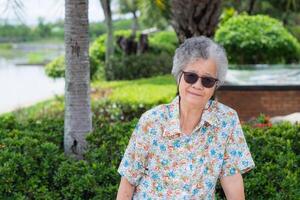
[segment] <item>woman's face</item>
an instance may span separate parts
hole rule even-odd
[[[214,92],[216,85],[216,83],[213,87],[209,88],[204,87],[201,82],[201,78],[200,78],[193,84],[187,83],[184,78],[184,74],[183,73],[181,79],[180,77],[179,88],[179,92],[181,99],[187,103],[196,107],[203,106],[205,106],[207,102],[212,96]],[[217,74],[216,64],[214,60],[210,59],[198,59],[192,62],[191,62],[185,67],[183,71],[188,72],[193,72],[197,74],[198,76],[203,77],[201,76],[217,78],[216,74]]]

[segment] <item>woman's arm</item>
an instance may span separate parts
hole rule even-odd
[[[237,174],[230,176],[225,176],[221,178],[220,177],[220,182],[227,199],[228,200],[245,200],[244,189],[243,183],[243,179],[240,173],[237,173]]]
[[[118,200],[131,200],[132,198],[135,187],[134,185],[130,184],[130,183],[126,178],[122,177],[121,180],[120,185],[118,190],[117,199]]]

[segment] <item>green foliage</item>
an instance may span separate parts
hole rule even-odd
[[[46,23],[43,18],[39,18],[38,25],[34,27],[30,27],[26,25],[16,25],[6,24],[0,25],[0,42],[23,42],[32,41],[39,40],[37,41],[48,39],[56,39],[60,41],[64,40],[64,21],[58,21],[54,23]],[[89,24],[89,36],[91,41],[94,41],[98,37],[106,32],[106,26],[104,22],[100,22],[94,23],[93,22]],[[113,22],[114,30],[126,30],[131,28],[131,19],[122,19],[120,20],[114,20]]]
[[[51,28],[52,30],[51,24],[47,24],[45,23],[43,18],[39,18],[38,21],[38,26],[36,27],[37,31],[37,33],[41,38],[45,38],[50,36],[51,34]]]
[[[237,11],[232,7],[227,7],[229,8],[224,8],[220,17],[220,21],[218,25],[218,26],[222,25],[227,21],[234,16],[238,15],[237,14]]]
[[[56,78],[65,77],[65,60],[64,56],[60,56],[58,57],[46,65],[45,70],[46,74],[50,77]],[[95,65],[91,65],[90,63],[90,76],[92,80],[93,78],[94,80],[97,69]],[[91,59],[90,57],[90,62],[92,62]]]
[[[0,196],[6,199],[105,199],[115,199],[120,178],[117,169],[130,137],[139,116],[150,107],[142,107],[118,104],[107,101],[98,103],[93,105],[94,114],[93,119],[93,132],[88,135],[87,139],[89,146],[83,161],[77,161],[65,157],[63,153],[63,116],[50,118],[44,117],[38,119],[30,119],[22,123],[12,114],[0,117]],[[266,129],[255,128],[245,125],[243,127],[247,142],[256,165],[254,169],[244,175],[244,182],[246,198],[251,200],[264,199],[299,199],[300,157],[300,126],[287,123],[282,123]],[[216,193],[217,199],[226,199],[218,182]],[[121,118],[128,115],[129,113],[130,117]]]
[[[63,115],[54,116],[50,118],[46,117],[30,118],[26,121],[20,122],[14,114],[8,114],[0,117],[0,185],[0,196],[6,199],[74,199],[115,199],[117,189],[120,178],[116,171],[126,145],[136,122],[133,118],[142,114],[147,108],[139,106],[123,105],[106,102],[101,102],[92,106],[98,112],[93,116],[93,120],[95,129],[88,137],[89,147],[83,161],[78,161],[65,157],[63,151]],[[118,116],[121,118],[115,118],[112,116]]]
[[[296,26],[291,26],[288,28],[290,31],[298,40],[300,43],[300,25]]]
[[[137,120],[145,111],[158,104],[169,102],[174,97],[176,86],[171,76],[162,76],[153,78],[128,81],[99,82],[93,83],[96,88],[111,90],[110,99],[92,102],[93,124],[94,130],[86,137],[89,145],[83,161],[78,161],[65,157],[63,151],[64,112],[63,105],[63,99],[58,97],[54,100],[42,103],[26,110],[0,116],[0,196],[4,199],[108,199],[115,199],[120,179],[117,169]],[[248,125],[243,125],[244,133],[251,153],[256,165],[254,169],[244,175],[243,174],[246,198],[251,200],[270,199],[287,199],[296,200],[300,198],[300,167],[300,125],[292,125],[288,123],[281,123],[270,127],[254,128]],[[222,189],[218,182],[216,193],[217,199],[225,199]],[[256,120],[262,123],[266,123],[266,117],[262,115]]]
[[[123,51],[115,44],[115,51],[114,56],[115,57],[111,58],[112,64],[110,69],[104,69],[105,55],[105,45],[106,35],[101,36],[91,45],[90,52],[91,62],[91,66],[96,67],[101,77],[106,77],[107,80],[135,79],[142,77],[147,77],[155,75],[170,73],[171,69],[172,57],[178,43],[175,33],[170,31],[166,31],[164,32],[160,32],[150,36],[149,39],[149,49],[147,53],[142,55],[132,55],[128,56],[124,55]],[[126,31],[115,31],[114,36],[116,39],[119,36],[129,37],[132,31],[128,30]],[[136,40],[137,40],[139,36],[137,33]]]
[[[141,106],[142,105],[157,105],[155,104],[170,102],[173,97],[175,96],[176,92],[176,84],[174,78],[170,75],[166,75],[164,76],[160,76],[148,78],[145,78],[137,80],[125,81],[111,81],[107,82],[99,81],[93,83],[95,87],[99,88],[101,92],[102,91],[108,91],[109,93],[107,98],[111,101],[116,102],[121,102],[122,104],[137,105]]]
[[[89,34],[91,41],[95,41],[98,37],[106,33],[106,26],[104,22],[99,23],[99,22],[95,23],[90,23],[89,26]],[[115,20],[113,21],[113,25],[114,31],[124,30],[128,30],[131,28],[132,20],[130,19],[123,19],[119,20]]]
[[[300,177],[300,172],[299,168],[300,164],[300,145],[299,141],[300,137],[300,125],[292,125],[288,123],[282,123],[269,128],[253,128],[249,126],[245,126],[243,127],[248,145],[256,165],[256,168],[244,175],[245,190],[246,194],[246,199],[254,200],[261,199],[291,199],[295,200],[300,198],[300,193],[299,189],[300,185],[299,181]],[[224,194],[223,196],[220,185],[218,185],[218,195],[223,197],[220,199],[225,199]]]
[[[60,56],[58,57],[49,63],[45,66],[45,70],[46,74],[50,77],[57,78],[66,76],[65,75],[65,61],[64,56]]]
[[[91,74],[92,79],[105,79],[110,80],[135,79],[143,77],[166,74],[170,73],[171,69],[172,57],[178,44],[177,38],[175,33],[171,31],[164,31],[153,34],[149,38],[149,49],[147,53],[140,55],[134,55],[126,56],[116,43],[114,45],[115,50],[114,55],[111,59],[112,62],[111,69],[105,69],[105,53],[106,49],[105,44],[106,38],[106,34],[100,36],[93,42],[89,50]],[[56,78],[59,77],[64,77],[64,72],[65,68],[64,63],[64,58],[61,56],[50,62],[46,67],[46,72],[48,76]],[[131,30],[120,30],[114,32],[115,41],[119,36],[128,37],[131,35]],[[138,40],[139,35],[138,33],[135,40]]]
[[[250,14],[249,12],[251,3],[254,5],[251,11],[251,16],[252,15],[260,14],[267,15],[271,17],[275,18],[281,21],[286,25],[296,25],[300,23],[297,21],[297,17],[299,17],[300,3],[300,1],[294,0],[271,0],[249,1],[240,1],[228,0],[224,0],[223,2],[223,6],[224,8],[228,7],[232,7],[240,13],[246,13]]]
[[[36,52],[32,52],[27,55],[28,59],[28,63],[31,64],[42,64],[47,63],[46,55],[44,53]]]
[[[168,54],[164,53],[158,55],[147,53],[139,55],[131,55],[120,57],[112,57],[111,62],[112,67],[111,70],[106,70],[105,72],[107,80],[129,80],[136,79],[144,77],[149,77],[157,75],[161,75],[170,73],[171,69],[172,58]]]
[[[168,20],[170,20],[171,16],[171,2],[168,0],[160,0],[158,1],[146,0],[144,1],[139,1],[138,3],[138,7],[141,14],[140,13],[140,18],[143,24],[145,24],[150,27],[157,27],[162,30],[166,28],[169,24]]]
[[[6,43],[0,43],[0,49],[7,50],[8,50],[12,49],[12,44]]]
[[[108,35],[104,34],[97,38],[92,44],[89,51],[90,59],[90,64],[91,68],[93,68],[97,69],[97,74],[102,78],[104,77],[105,69],[104,71],[105,55],[106,47],[105,43],[107,36]],[[114,31],[114,38],[121,36],[129,37],[131,33],[131,31],[129,30],[121,30],[117,31]],[[116,43],[114,44],[115,52],[115,56],[120,56],[122,52],[120,48],[119,49]]]
[[[98,37],[106,32],[106,27],[104,23],[89,23],[89,36],[91,41],[93,41]]]
[[[32,30],[27,26],[25,25],[15,25],[3,24],[5,25],[0,25],[0,36],[1,42],[7,42],[24,41],[32,40],[33,36],[31,33]]]
[[[295,38],[284,28],[280,22],[267,16],[259,15],[255,16],[239,15],[240,16],[233,17],[226,21],[217,31],[215,35],[216,41],[223,45],[227,52],[228,53],[229,61],[234,64],[253,64],[266,63],[270,64],[279,63],[289,63],[298,62],[300,59],[300,45],[296,38]]]
[[[155,53],[155,54],[158,53],[158,54],[163,52],[169,54],[169,56],[173,56],[177,47],[178,47],[178,40],[175,32],[173,31],[161,31],[150,36],[149,38],[150,48],[150,52]]]

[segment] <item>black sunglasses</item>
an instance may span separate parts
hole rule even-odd
[[[193,72],[190,72],[182,71],[184,76],[184,81],[185,79],[186,83],[193,84],[197,82],[200,77],[201,79],[201,83],[204,87],[208,88],[212,88],[218,80],[218,79],[212,77],[206,76],[197,76],[199,75]]]

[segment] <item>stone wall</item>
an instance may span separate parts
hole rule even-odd
[[[300,86],[222,86],[217,90],[215,97],[218,101],[235,109],[238,113],[241,121],[247,121],[253,117],[257,117],[261,113],[262,113],[270,117],[281,115],[285,115],[290,114],[296,112],[300,112]]]

